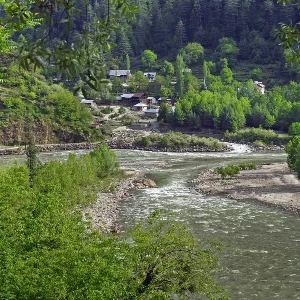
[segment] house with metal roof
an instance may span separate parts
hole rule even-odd
[[[146,111],[147,109],[147,105],[142,103],[138,103],[133,106],[135,110],[140,111]]]
[[[108,74],[109,79],[120,78],[125,80],[130,79],[128,78],[132,75],[131,74],[130,70],[110,70]]]
[[[145,111],[144,116],[148,118],[157,118],[159,113],[159,109],[149,109]]]
[[[98,107],[95,101],[93,100],[83,99],[80,101],[83,105],[84,104],[90,107],[91,108],[97,109]]]
[[[154,72],[148,72],[144,73],[144,76],[148,78],[150,80],[155,80],[156,78],[156,74],[158,73]]]
[[[148,97],[146,98],[149,104],[153,104],[154,105],[158,104],[158,103],[155,97]]]

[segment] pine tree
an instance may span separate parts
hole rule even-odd
[[[185,27],[182,21],[181,19],[177,24],[174,39],[174,47],[177,49],[182,49],[185,44],[187,40],[186,32]]]

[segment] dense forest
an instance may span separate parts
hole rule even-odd
[[[125,69],[129,66],[126,57],[130,57],[132,67],[136,69],[140,68],[140,57],[145,49],[149,49],[156,53],[159,59],[174,62],[179,51],[189,43],[195,42],[200,44],[205,48],[203,59],[217,61],[224,56],[224,52],[230,54],[229,66],[237,69],[241,80],[248,80],[246,72],[255,68],[255,64],[266,65],[262,67],[274,81],[270,84],[275,85],[284,78],[283,82],[287,83],[289,79],[295,78],[295,68],[285,68],[285,54],[276,37],[276,31],[281,23],[297,22],[299,13],[296,5],[292,3],[280,4],[273,0],[262,1],[254,0],[221,0],[209,1],[205,0],[143,1],[134,1],[130,3],[138,8],[136,14],[121,14],[110,1],[97,0],[77,1],[73,8],[81,12],[72,21],[63,7],[58,6],[51,10],[51,17],[41,26],[28,28],[22,31],[22,36],[15,35],[15,41],[18,41],[20,48],[24,44],[24,40],[28,43],[36,42],[37,37],[48,37],[46,46],[52,48],[61,47],[61,34],[65,39],[66,49],[70,49],[73,43],[80,41],[89,52],[90,62],[105,63],[107,69]],[[111,30],[107,36],[109,43],[113,46],[110,52],[106,47],[95,45],[101,31],[104,37],[108,29],[103,25],[98,28],[94,25],[101,20],[114,17],[118,20],[117,24],[111,24]],[[202,73],[197,66],[193,66],[196,76],[201,77]],[[70,52],[61,52],[72,59]],[[237,67],[237,61],[247,67]],[[65,33],[67,29],[69,33],[66,38]],[[264,80],[270,80],[265,76]]]

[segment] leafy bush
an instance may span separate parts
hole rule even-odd
[[[121,114],[125,113],[126,110],[125,109],[123,106],[120,106],[119,110],[119,114]]]
[[[298,177],[300,180],[300,136],[295,136],[287,145],[285,150],[288,155],[287,160],[288,165],[290,169],[296,172],[297,172]]]
[[[255,140],[253,144],[258,147],[265,147],[266,145],[266,144],[259,140]]]
[[[100,110],[101,112],[101,113],[105,114],[109,114],[113,112],[113,109],[109,106],[106,107]]]
[[[147,145],[159,148],[176,149],[176,150],[181,149],[185,149],[191,147],[196,148],[206,148],[210,150],[221,150],[226,149],[226,145],[213,138],[209,138],[193,136],[188,135],[177,132],[171,131],[165,134],[152,134],[147,137]],[[135,140],[135,145],[141,146],[143,143],[142,138]]]
[[[144,147],[149,147],[151,144],[150,140],[148,139],[150,138],[145,137],[141,137],[136,143],[136,145]]]
[[[124,126],[128,126],[132,125],[135,121],[134,118],[130,117],[132,116],[126,115],[121,116],[119,119],[118,117],[118,121],[120,121]]]
[[[234,133],[229,133],[227,130],[225,133],[225,138],[230,141],[242,143],[249,143],[247,142],[253,143],[257,141],[258,141],[265,144],[266,145],[279,145],[286,144],[289,140],[290,138],[288,136],[284,136],[277,134],[272,130],[268,130],[261,128],[249,128],[241,130],[240,130]]]
[[[1,263],[0,270],[0,294],[2,299],[156,299],[170,299],[174,293],[183,299],[187,293],[201,295],[207,298],[226,299],[221,288],[214,282],[213,277],[218,264],[216,256],[217,244],[206,242],[200,244],[187,227],[175,221],[175,218],[159,212],[154,213],[144,220],[138,222],[122,235],[104,234],[92,226],[89,216],[82,211],[82,207],[96,200],[96,195],[100,188],[110,191],[113,182],[118,182],[115,155],[104,145],[90,154],[79,156],[71,154],[68,160],[63,162],[53,161],[37,167],[34,184],[30,187],[28,168],[24,165],[20,166],[16,164],[7,169],[0,167],[0,254]]]
[[[257,167],[255,163],[251,162],[245,162],[238,165],[234,165],[230,164],[224,167],[219,167],[214,170],[218,173],[217,174],[221,175],[221,178],[224,179],[228,176],[229,177],[235,176],[235,175],[239,174],[241,170],[255,170]]]
[[[292,123],[289,127],[288,130],[289,135],[293,136],[300,135],[300,122],[296,122]]]

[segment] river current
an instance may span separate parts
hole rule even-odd
[[[147,215],[155,209],[164,208],[177,213],[177,218],[189,226],[199,240],[207,238],[211,240],[221,242],[223,246],[220,255],[220,268],[216,280],[228,289],[228,293],[232,300],[250,300],[254,299],[269,300],[273,299],[290,300],[300,299],[300,218],[296,215],[252,201],[237,201],[222,197],[205,196],[195,192],[189,182],[204,170],[231,163],[250,161],[257,163],[286,162],[286,155],[282,152],[252,152],[245,146],[235,146],[235,150],[229,153],[161,153],[130,150],[116,150],[121,167],[132,170],[143,171],[158,184],[157,188],[134,191],[132,195],[121,202],[120,221],[123,227],[132,218],[141,218]],[[41,162],[56,159],[62,160],[67,158],[69,151],[53,153],[40,153]],[[0,165],[9,165],[15,157],[0,157]],[[88,152],[82,150],[74,152],[79,154]],[[16,157],[20,161],[26,158]]]

